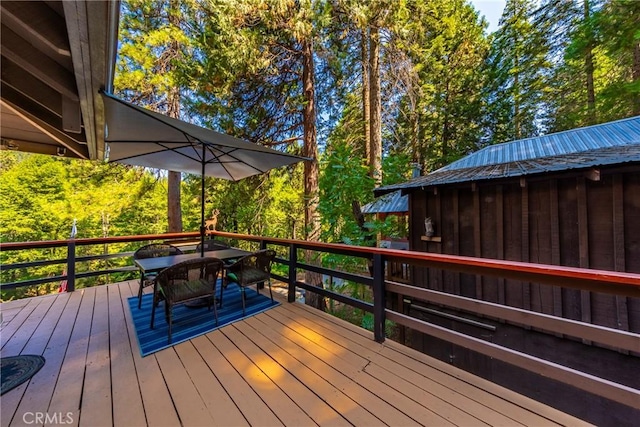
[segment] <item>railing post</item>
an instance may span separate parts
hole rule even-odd
[[[261,239],[260,242],[260,250],[264,250],[267,249],[267,243],[265,240]],[[265,283],[263,282],[261,282],[256,285],[258,289],[264,289]]]
[[[385,296],[384,262],[381,254],[373,254],[373,276],[374,316],[374,339],[378,342],[382,343],[385,339],[385,309],[386,305]]]
[[[67,246],[68,250],[67,259],[67,288],[66,286],[67,292],[71,292],[75,290],[75,240],[75,236],[68,240],[68,244]]]
[[[288,302],[294,302],[296,294],[296,282],[297,278],[296,274],[297,270],[297,245],[293,244],[290,244],[289,262],[288,293]]]
[[[76,220],[74,218],[68,242],[67,267],[67,276],[66,280],[67,284],[66,289],[67,292],[73,292],[75,289],[75,240],[77,233]]]

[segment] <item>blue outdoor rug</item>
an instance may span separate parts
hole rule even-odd
[[[259,295],[251,288],[246,288],[246,315],[242,316],[242,305],[240,287],[231,283],[224,291],[222,308],[218,308],[218,325],[216,326],[214,311],[212,306],[210,312],[206,306],[199,308],[189,308],[182,304],[173,307],[173,314],[172,343],[168,345],[168,325],[165,319],[164,302],[160,302],[156,308],[155,314],[154,329],[150,329],[151,312],[153,299],[151,292],[143,295],[141,308],[139,310],[137,296],[128,298],[129,307],[131,312],[141,353],[144,356],[198,336],[234,322],[262,312],[280,304],[277,300],[272,303],[266,288]]]

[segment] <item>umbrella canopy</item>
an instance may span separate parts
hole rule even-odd
[[[119,99],[109,94],[103,93],[107,130],[105,140],[108,144],[108,161],[202,175],[202,169],[204,164],[204,175],[236,181],[254,175],[263,173],[273,168],[292,164],[305,159],[278,151],[160,114]]]
[[[189,173],[202,176],[201,237],[204,240],[204,176],[210,176],[235,181],[254,175],[263,173],[273,168],[292,164],[306,159],[278,151],[157,113],[122,100],[110,94],[101,93],[104,101],[106,126],[105,140],[108,144],[107,154],[108,161],[159,169]]]

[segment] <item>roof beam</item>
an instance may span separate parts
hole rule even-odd
[[[42,2],[0,2],[0,8],[2,15],[2,23],[19,35],[38,49],[61,64],[71,68],[71,57],[64,19],[59,15],[52,13],[52,9]]]
[[[2,92],[2,108],[8,108],[16,114],[20,116],[32,125],[36,127],[63,146],[69,150],[73,151],[78,157],[88,159],[88,150],[86,145],[86,141],[78,138],[82,135],[72,136],[65,132],[61,131],[61,119],[29,100],[20,96],[20,94],[13,89],[3,84],[0,89]]]
[[[11,87],[24,96],[37,103],[56,115],[61,116],[61,97],[60,93],[34,77],[29,75],[25,75],[24,70],[11,61],[7,59],[2,61],[1,78],[1,82]]]
[[[2,56],[10,60],[30,74],[64,95],[73,100],[78,100],[78,94],[74,77],[72,73],[55,61],[45,56],[13,31],[3,24],[2,27],[2,38],[1,42],[2,50]]]
[[[80,156],[76,153],[58,145],[45,144],[38,142],[26,141],[18,139],[12,139],[2,138],[0,145],[0,150],[12,150],[31,153],[42,154],[53,156],[61,156],[69,158],[86,159],[86,156]]]
[[[22,95],[37,103],[48,110],[52,113],[62,118],[62,130],[67,132],[78,133],[82,133],[82,126],[80,104],[77,100],[72,100],[61,94],[39,80],[23,72],[21,68],[14,64],[9,60],[4,60],[2,70],[2,82],[12,87]]]

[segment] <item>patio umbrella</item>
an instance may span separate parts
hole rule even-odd
[[[108,144],[105,154],[109,161],[152,168],[190,173],[201,176],[201,242],[204,242],[204,195],[205,191],[204,176],[210,176],[235,181],[254,175],[263,173],[273,168],[292,164],[307,159],[281,152],[157,113],[122,100],[110,94],[101,92],[105,108],[106,129],[105,140]]]

